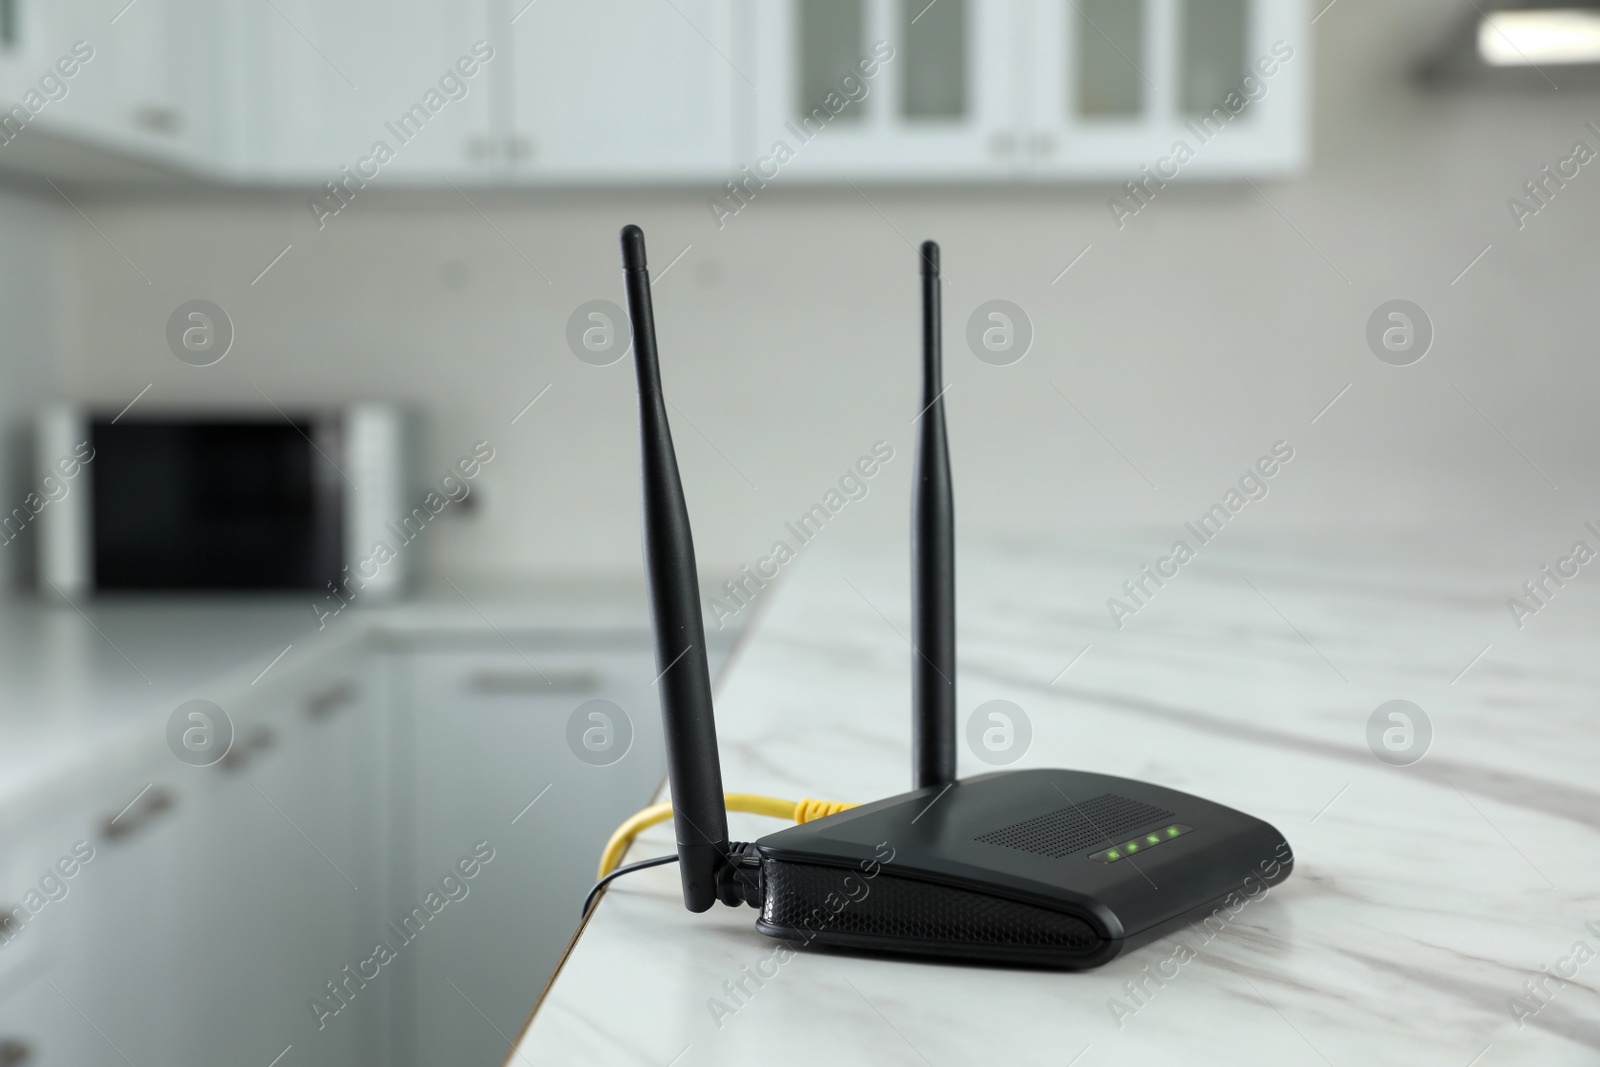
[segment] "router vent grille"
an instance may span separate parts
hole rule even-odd
[[[980,835],[977,841],[1058,859],[1084,849],[1106,845],[1148,824],[1169,821],[1176,817],[1170,811],[1109,793],[1073,805]]]
[[[1102,939],[1085,920],[1052,910],[966,890],[897,877],[883,871],[870,880],[856,870],[769,860],[763,864],[765,891],[762,919],[771,926],[825,936],[830,933],[948,944],[1057,949],[1086,954],[1102,945]]]

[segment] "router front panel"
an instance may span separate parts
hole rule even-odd
[[[958,782],[943,793],[929,788],[867,805],[765,837],[758,843],[763,857],[773,861],[866,871],[877,869],[895,878],[922,881],[1071,915],[1089,923],[1101,940],[1118,943],[1182,919],[1254,885],[1269,886],[1287,877],[1293,861],[1284,839],[1269,824],[1204,799],[1143,782],[1076,771],[1028,770],[993,774]]]

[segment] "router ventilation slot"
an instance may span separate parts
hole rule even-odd
[[[766,890],[762,918],[766,924],[784,931],[786,936],[819,936],[827,943],[829,934],[933,944],[1053,950],[1086,955],[1104,943],[1091,925],[1081,918],[1040,907],[976,892],[901,878],[884,872],[867,880],[856,869],[767,860],[762,864]]]
[[[1176,815],[1167,810],[1109,793],[981,835],[975,840],[999,846],[1054,858],[1060,858],[1085,849],[1109,844],[1151,823],[1172,821]]]

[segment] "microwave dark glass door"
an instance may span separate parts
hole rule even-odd
[[[95,421],[92,425],[93,462],[92,545],[94,584],[98,590],[324,590],[342,566],[340,475],[326,456],[338,454],[329,424],[312,419],[270,422],[185,420]]]

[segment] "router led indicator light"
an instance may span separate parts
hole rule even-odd
[[[1160,830],[1148,833],[1141,840],[1131,840],[1117,846],[1089,855],[1090,859],[1100,863],[1114,863],[1132,854],[1161,844],[1190,832],[1194,828],[1183,824],[1172,824]]]

